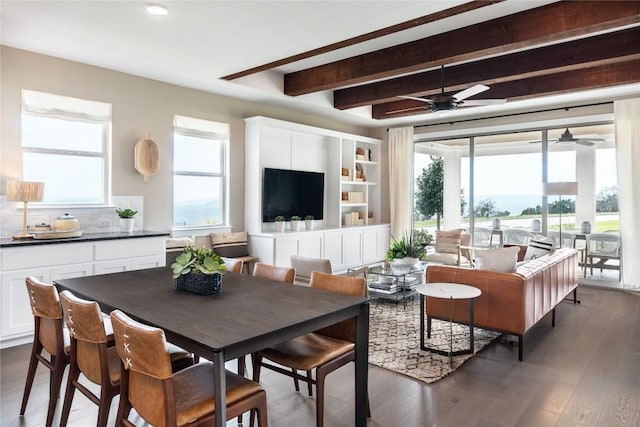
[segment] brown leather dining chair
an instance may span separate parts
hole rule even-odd
[[[69,354],[70,344],[68,331],[63,322],[59,296],[56,288],[51,284],[44,283],[31,276],[25,279],[30,303],[34,320],[34,337],[20,413],[21,417],[25,414],[26,408],[37,368],[39,362],[51,371],[49,394],[49,401],[46,422],[46,427],[51,427],[63,377],[64,371],[70,360]],[[43,349],[50,354],[50,361],[41,353]]]
[[[213,363],[204,362],[191,366],[176,373],[172,373],[169,355],[166,349],[166,340],[163,330],[134,321],[121,311],[116,310],[111,313],[117,352],[122,362],[121,392],[116,425],[135,426],[128,418],[132,408],[144,421],[155,426],[191,426],[212,425],[215,416],[214,375]],[[226,370],[226,390],[227,420],[249,411],[258,413],[258,427],[267,427],[267,415],[266,394],[259,384]]]
[[[269,279],[282,282],[290,283],[294,283],[295,275],[295,268],[276,266],[259,262],[257,262],[254,267],[253,276],[258,277]]]
[[[237,259],[231,258],[221,257],[225,265],[227,271],[233,272],[240,273],[242,272],[244,263],[242,259]]]
[[[324,387],[325,379],[328,374],[350,362],[355,360],[355,323],[352,318],[312,333],[309,333],[252,354],[253,368],[253,381],[259,381],[261,367],[265,367],[288,376],[316,385],[316,427],[323,427],[324,403]],[[362,277],[339,276],[318,272],[312,272],[310,286],[314,288],[356,296],[367,296],[366,280]],[[315,380],[309,376],[305,377],[297,374],[298,370],[307,372],[315,370],[316,376]],[[289,367],[292,371],[284,370],[279,366]],[[280,366],[268,363],[264,359],[274,362]],[[368,417],[370,412],[368,407]]]

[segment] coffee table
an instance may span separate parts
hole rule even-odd
[[[452,356],[466,354],[474,354],[474,299],[481,295],[480,289],[467,285],[452,283],[428,283],[419,285],[415,289],[420,295],[420,346],[421,350],[429,351],[449,357],[449,363],[452,364]],[[424,322],[425,312],[425,297],[445,299],[449,300],[450,345],[448,351],[425,346],[424,332],[425,326]],[[453,300],[468,299],[469,303],[469,348],[455,351],[453,351],[453,320],[452,322]],[[431,318],[427,318],[427,337],[431,338]]]

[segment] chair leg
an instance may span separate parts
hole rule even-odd
[[[252,363],[252,369],[253,371],[252,380],[259,383],[260,379],[260,372],[262,357],[259,353],[254,353],[251,355]]]
[[[118,394],[118,389],[114,390],[110,384],[103,384],[101,390],[98,414],[97,427],[107,427],[108,420],[111,404],[114,396]]]
[[[297,377],[294,376],[293,378],[295,390],[297,392],[301,391],[300,390],[299,385],[299,381]],[[297,373],[297,372],[293,367],[291,370],[294,375]]]
[[[66,363],[64,356],[60,356],[55,358],[52,383],[51,384],[51,389],[49,405],[48,409],[46,426],[51,427],[53,422],[53,418],[60,390]]]
[[[246,363],[245,356],[242,356],[237,359],[238,365],[238,375],[243,377],[245,376],[246,368]],[[243,421],[243,414],[239,414],[237,418],[237,423],[242,425]]]
[[[23,397],[21,406],[20,415],[24,415],[32,387],[38,363],[36,356],[40,354],[42,350],[42,345],[36,341],[33,345],[29,364]]]
[[[60,424],[60,427],[66,427],[75,390],[74,382],[78,380],[79,374],[79,370],[76,364],[70,367],[69,374],[65,394]]]
[[[308,393],[309,397],[312,397],[313,395],[312,375],[312,372],[313,371],[309,370],[307,372],[307,379],[308,379],[307,383],[308,389]]]
[[[320,369],[316,369],[316,427],[323,427],[324,403],[324,386],[326,373]]]

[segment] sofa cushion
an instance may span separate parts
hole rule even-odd
[[[484,250],[477,250],[474,252],[475,258],[475,268],[481,270],[485,270],[499,272],[513,272],[515,268],[519,250],[521,249],[517,246],[504,248]]]
[[[188,246],[193,246],[194,244],[194,237],[181,237],[177,238],[168,238],[166,241],[166,249],[180,248],[184,248]]]
[[[212,248],[216,254],[222,257],[226,257],[230,258],[247,256],[249,255],[247,241],[247,232],[235,232],[231,233],[211,233],[212,244]]]
[[[551,238],[547,238],[543,236],[536,236],[532,237],[528,245],[527,251],[524,258],[525,261],[535,259],[545,255],[551,252],[555,247],[555,240]]]
[[[458,264],[458,256],[456,252],[456,254],[450,253],[436,253],[438,252],[429,254],[425,257],[425,261],[431,262],[454,266]],[[460,260],[461,264],[466,264],[469,262],[467,258],[461,255]]]
[[[457,229],[453,230],[446,231],[436,230],[435,246],[436,253],[449,253],[456,254],[458,253],[458,249],[461,243],[461,239],[462,229]]]

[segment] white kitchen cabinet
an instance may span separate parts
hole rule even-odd
[[[32,341],[33,321],[24,279],[30,275],[48,284],[57,280],[123,271],[165,266],[165,234],[153,233],[151,237],[144,237],[96,240],[92,241],[89,234],[86,241],[75,241],[41,244],[23,244],[16,246],[9,242],[0,246],[0,264],[2,268],[0,275],[0,306],[2,310],[0,332],[0,348],[26,343]]]

